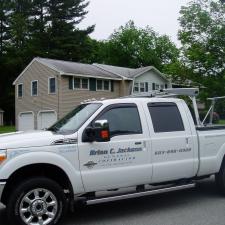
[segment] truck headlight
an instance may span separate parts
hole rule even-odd
[[[3,149],[0,149],[0,164],[7,159],[7,150]]]

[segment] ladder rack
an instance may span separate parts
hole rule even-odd
[[[124,98],[137,98],[146,97],[150,98],[155,97],[168,97],[183,96],[196,97],[199,93],[199,89],[197,88],[171,88],[169,89],[157,90],[144,93],[132,93],[131,95],[123,97]]]

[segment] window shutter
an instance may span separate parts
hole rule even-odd
[[[89,79],[90,85],[90,91],[96,91],[96,79],[95,78],[91,78]]]
[[[69,77],[69,89],[72,90],[73,88],[73,77],[71,77],[73,76]]]
[[[155,83],[152,83],[152,90],[155,90]]]
[[[165,89],[169,88],[168,87],[167,83],[166,85],[165,83]]]
[[[114,92],[114,82],[115,81],[111,80],[111,92]]]
[[[148,92],[148,82],[146,82],[145,85],[145,92]]]

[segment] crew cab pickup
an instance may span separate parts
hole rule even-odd
[[[142,196],[194,187],[195,181],[215,174],[217,183],[221,190],[225,193],[225,127],[200,124],[197,110],[194,108],[196,118],[194,119],[185,101],[176,97],[156,97],[151,98],[147,97],[128,97],[116,99],[86,102],[78,106],[71,112],[48,129],[42,131],[18,132],[0,135],[0,200],[5,205],[8,218],[12,225],[48,225],[57,224],[66,212],[68,207],[72,209],[75,203],[94,204],[111,201]],[[196,90],[191,90],[188,95],[192,98],[195,107],[195,100]],[[197,120],[197,125],[193,122]]]

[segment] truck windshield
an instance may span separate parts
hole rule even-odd
[[[77,107],[72,111],[48,129],[50,131],[63,134],[71,134],[77,131],[89,117],[95,113],[101,106],[103,104],[97,103],[92,103],[88,104],[82,104]]]

